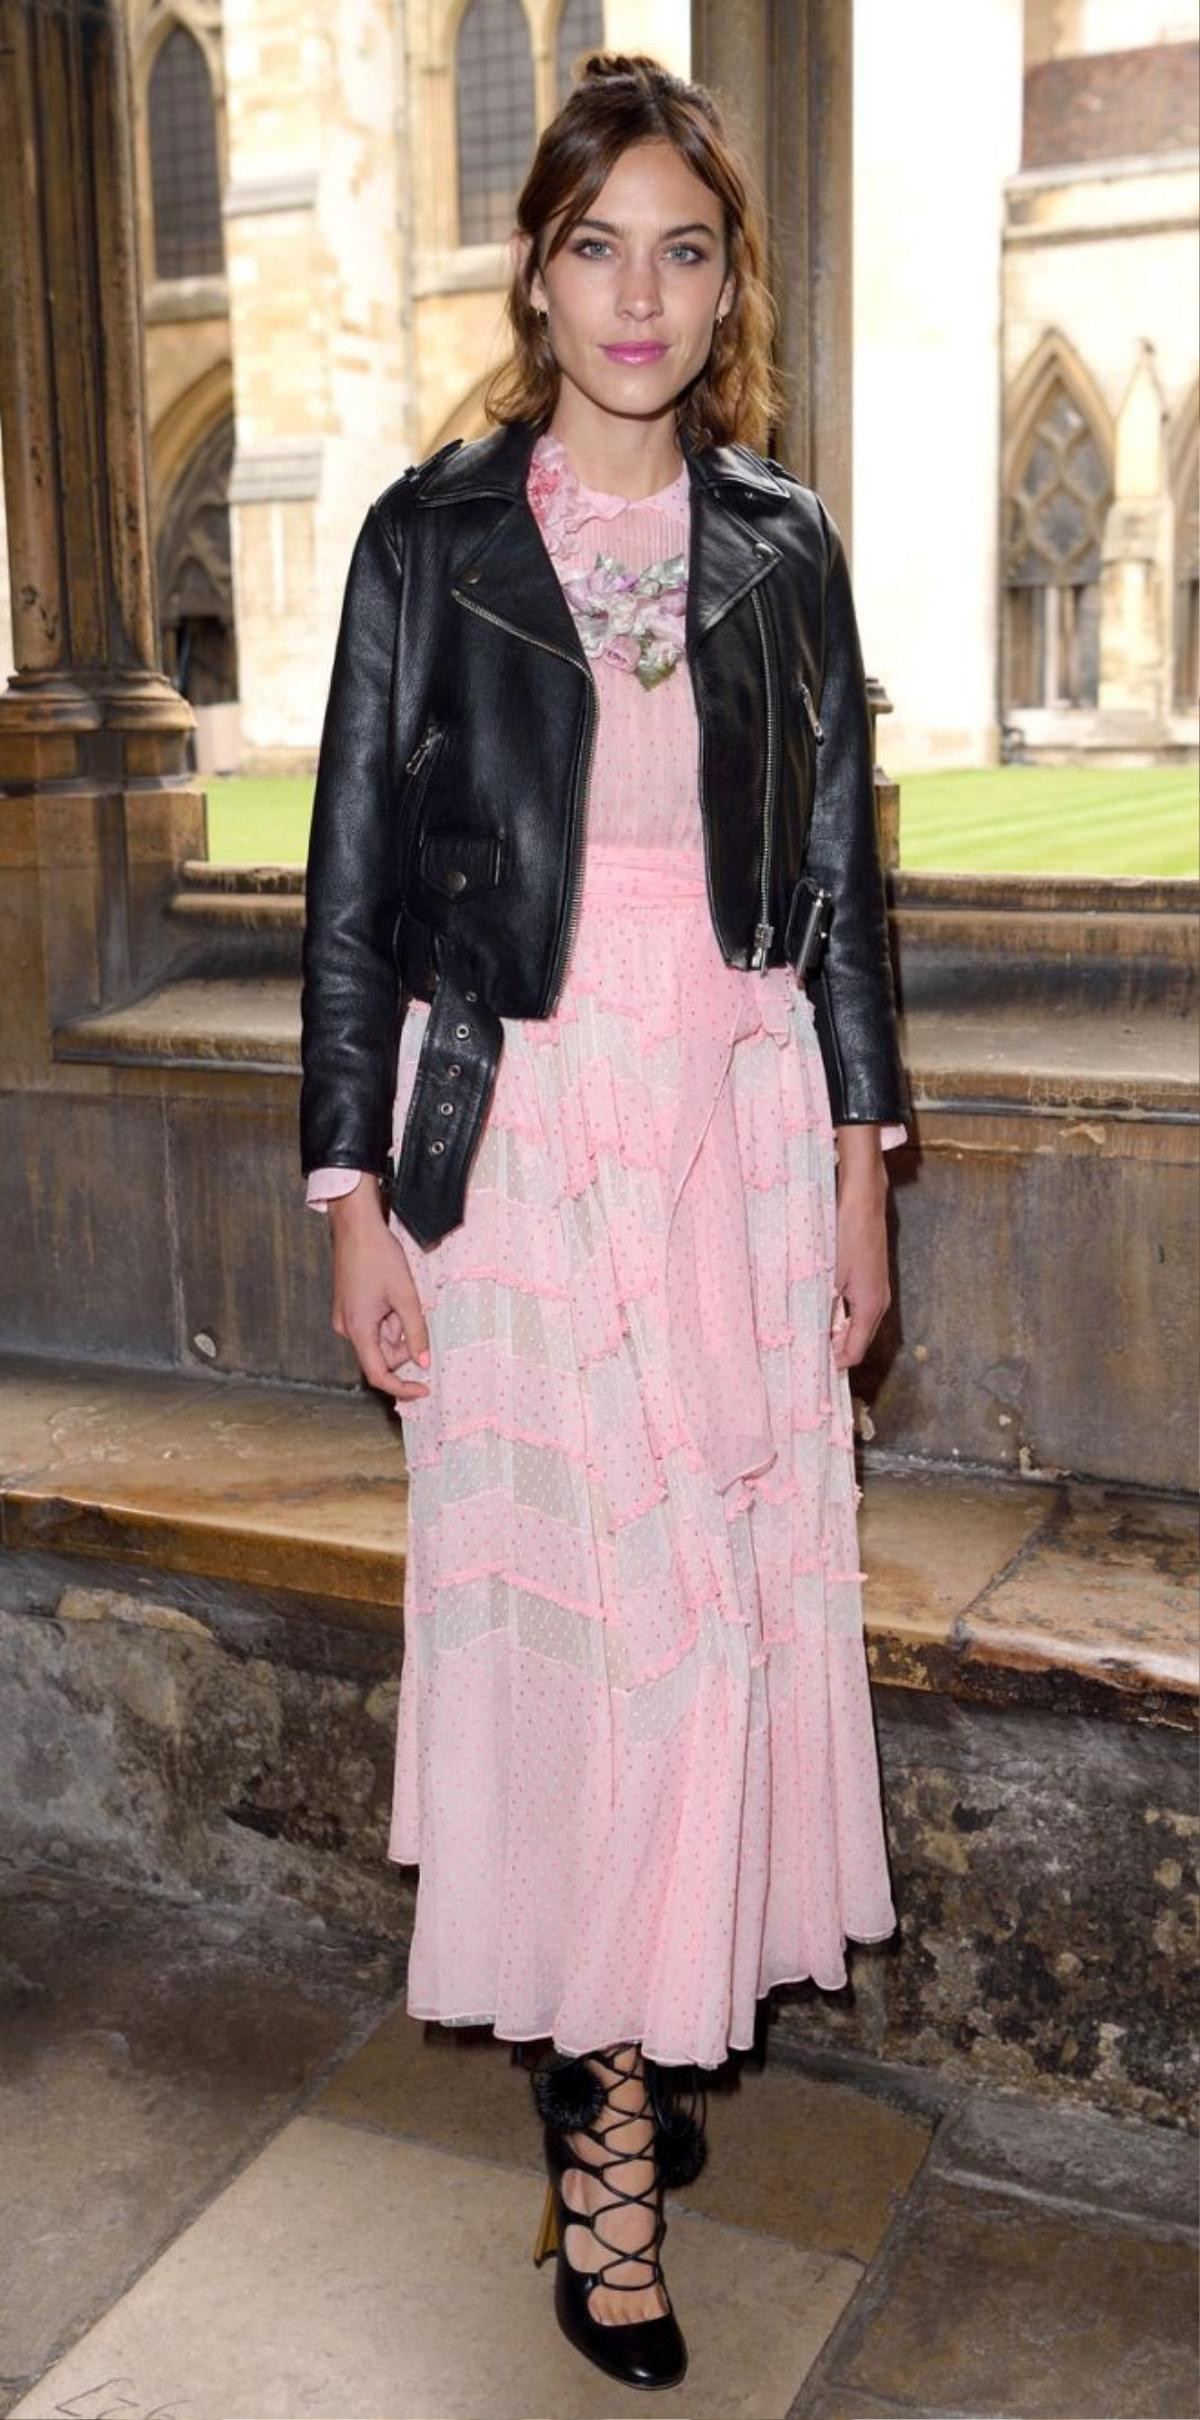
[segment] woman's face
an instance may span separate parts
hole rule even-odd
[[[629,146],[617,161],[588,212],[531,286],[533,304],[548,311],[547,331],[560,372],[596,407],[620,416],[651,418],[663,414],[703,368],[711,346],[715,315],[729,309],[735,282],[726,272],[721,203],[668,142],[656,138]]]

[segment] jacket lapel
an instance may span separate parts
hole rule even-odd
[[[453,576],[450,594],[465,608],[492,617],[514,633],[568,657],[587,672],[587,660],[558,577],[525,494],[526,477],[538,427],[530,421],[501,424],[484,437],[443,457],[420,483],[416,502],[425,509],[478,498],[494,498],[507,507]],[[721,446],[685,451],[691,482],[691,531],[686,628],[689,651],[781,560],[780,550],[736,509],[740,501],[786,498],[786,484],[751,450]]]

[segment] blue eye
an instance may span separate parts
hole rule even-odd
[[[685,254],[689,257],[684,265],[691,265],[705,260],[707,256],[700,251],[698,247],[687,243],[680,243],[671,247],[672,253],[677,257],[681,254]],[[605,250],[609,248],[603,239],[593,237],[583,239],[572,245],[572,251],[581,256],[591,256],[592,246],[599,250]]]

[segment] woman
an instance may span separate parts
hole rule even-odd
[[[421,1867],[407,1990],[410,2014],[550,2046],[532,2068],[551,2181],[534,2258],[556,2248],[556,2313],[568,2338],[611,2376],[649,2388],[679,2381],[687,2355],[661,2270],[662,2191],[697,2172],[703,2127],[670,2087],[753,2042],[755,2000],[786,1979],[845,1983],[844,1942],[893,1932],[862,1630],[848,1377],[888,1304],[883,1145],[904,1133],[865,688],[844,552],[821,500],[756,450],[776,409],[761,229],[711,95],[645,59],[596,54],[537,147],[511,244],[512,358],[488,389],[489,435],[417,465],[371,506],[352,560],[321,748],[309,868],[304,997],[303,1165],[333,1227],[334,1325],[404,1418],[410,1500],[391,1857]]]

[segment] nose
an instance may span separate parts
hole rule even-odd
[[[631,262],[624,273],[618,298],[618,311],[639,320],[654,318],[661,314],[662,306],[656,271],[650,263],[641,267]]]

